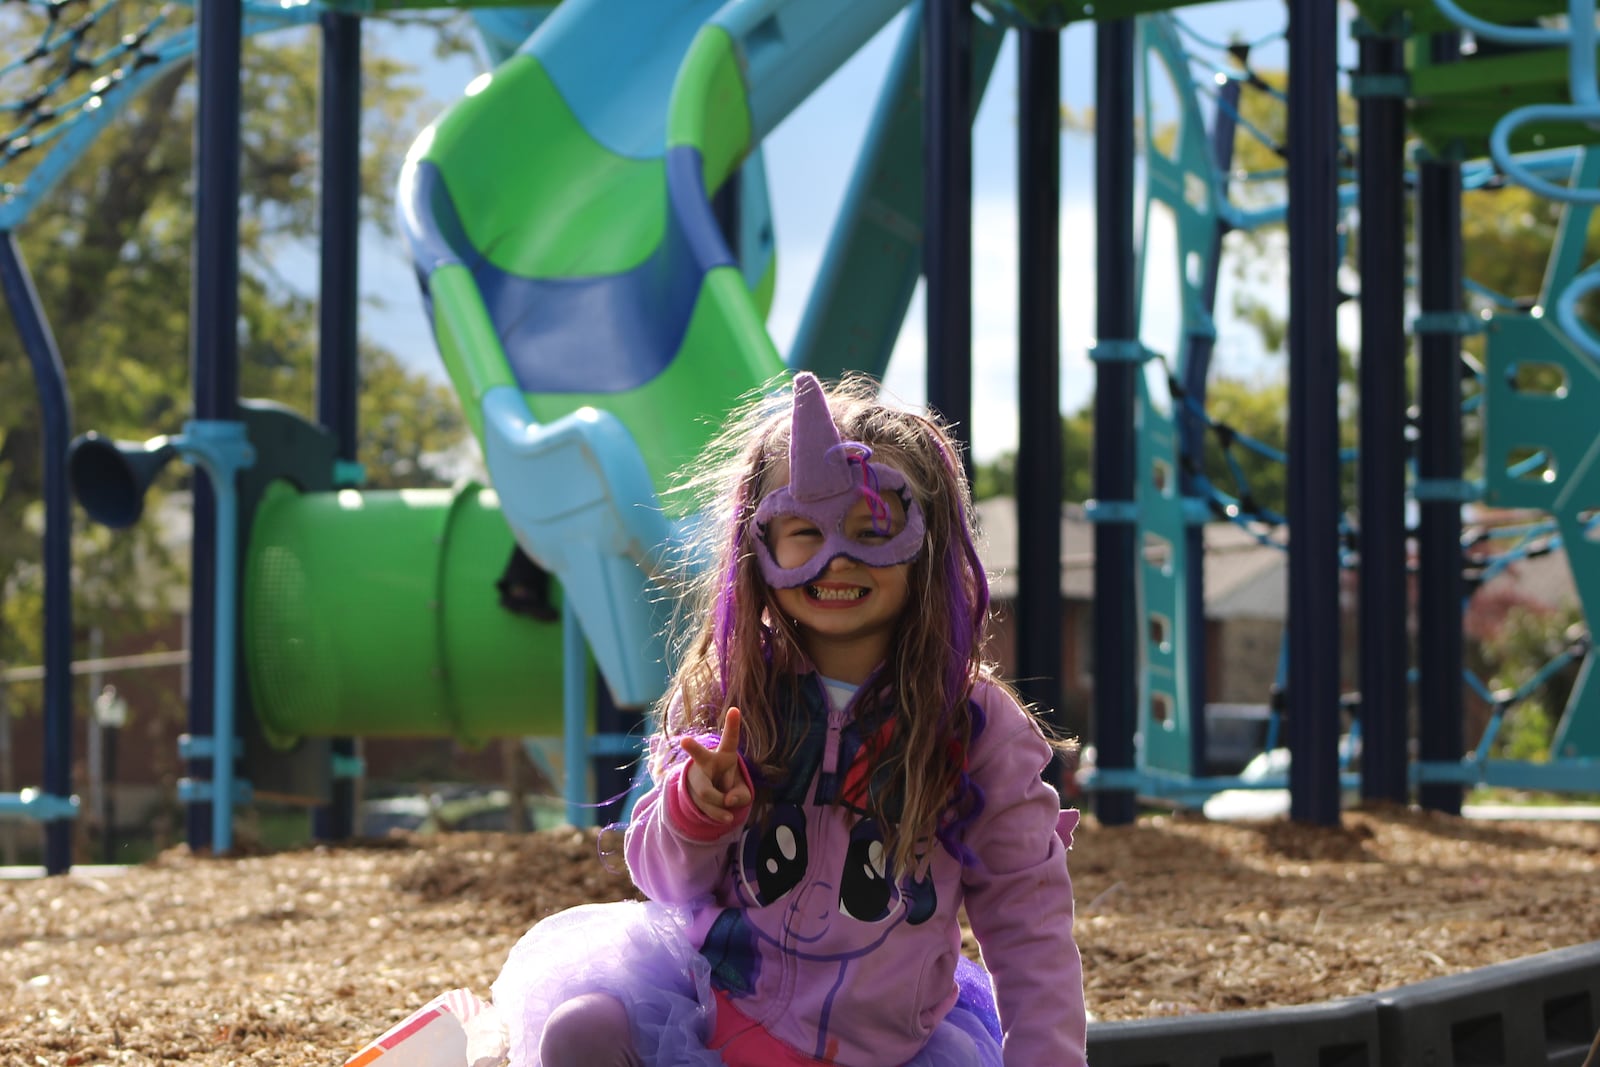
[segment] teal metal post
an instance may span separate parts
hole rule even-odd
[[[203,761],[209,751],[211,764],[210,785],[193,791],[196,800],[209,800],[211,816],[210,837],[214,854],[228,853],[233,843],[232,827],[234,806],[240,796],[235,773],[237,731],[235,722],[239,607],[238,603],[239,543],[237,472],[254,463],[254,454],[241,421],[197,420],[186,423],[183,434],[172,442],[186,458],[203,469],[213,489],[216,501],[214,609],[215,645],[212,669],[212,724],[208,742],[190,748],[190,756]]]
[[[587,681],[589,669],[587,646],[572,598],[564,594],[562,601],[562,669],[564,796],[568,822],[577,828],[592,825],[592,810],[584,805],[588,795],[587,778],[590,752],[587,698]]]

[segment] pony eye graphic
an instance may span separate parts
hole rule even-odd
[[[861,922],[878,922],[888,916],[894,895],[892,884],[886,875],[887,861],[881,834],[871,819],[863,819],[853,828],[840,879],[839,911]]]
[[[773,809],[769,825],[761,832],[747,834],[744,843],[742,861],[747,883],[753,877],[759,904],[769,906],[800,883],[807,869],[808,857],[805,817],[800,808],[791,804],[780,804]]]

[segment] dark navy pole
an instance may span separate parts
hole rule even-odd
[[[1207,760],[1207,724],[1204,710],[1208,696],[1204,525],[1196,523],[1185,528],[1186,560],[1191,561],[1184,576],[1187,602],[1188,678],[1190,698],[1198,712],[1191,720],[1191,766],[1203,774]],[[1182,404],[1179,409],[1177,423],[1183,464],[1179,474],[1180,490],[1187,499],[1199,495],[1198,476],[1203,464],[1206,427],[1199,411]],[[1220,186],[1226,191],[1234,152],[1240,83],[1230,79],[1219,91],[1225,106],[1217,108],[1211,139],[1212,158],[1221,177]],[[1186,339],[1187,353],[1181,365],[1181,383],[1196,409],[1204,410],[1209,369],[1215,346],[1215,331],[1195,332]],[[1200,295],[1201,303],[1209,312],[1215,309],[1223,241],[1230,227],[1219,216],[1211,241],[1209,260]]]
[[[1081,736],[1084,724],[1065,722],[1060,671],[1062,654],[1061,533],[1063,466],[1060,400],[1059,286],[1060,112],[1060,39],[1056,30],[1019,30],[1018,70],[1020,105],[1018,145],[1019,301],[1019,441],[1016,478],[1019,578],[1016,611],[1017,684],[1023,695],[1061,731]]]
[[[66,799],[73,794],[72,771],[73,710],[71,664],[74,650],[71,592],[71,497],[66,472],[67,450],[72,434],[70,400],[62,360],[33,282],[13,233],[0,233],[0,285],[33,372],[40,413],[44,516],[43,551],[44,575],[44,739],[42,788],[50,797]],[[67,873],[72,863],[72,821],[58,819],[44,823],[44,866],[48,875]]]
[[[927,398],[930,406],[952,424],[970,475],[971,471],[971,290],[972,152],[970,132],[972,84],[972,13],[969,0],[926,0],[924,11],[924,147],[925,219],[923,261],[926,306]]]
[[[1361,337],[1360,363],[1359,574],[1361,793],[1364,800],[1407,801],[1408,669],[1405,479],[1406,340],[1404,323],[1406,210],[1404,172],[1405,96],[1369,92],[1360,98],[1359,208],[1362,222],[1359,246]],[[1397,79],[1404,74],[1404,36],[1369,31],[1360,41],[1360,72],[1375,89],[1379,79]]]
[[[196,127],[196,228],[191,307],[191,368],[195,420],[228,420],[237,417],[238,381],[238,221],[240,138],[241,0],[200,0],[198,7],[198,109]],[[216,498],[208,477],[193,477],[193,535],[190,625],[189,732],[196,737],[214,737],[215,618]],[[210,848],[212,840],[211,804],[190,804],[186,816],[187,840],[192,849]],[[188,774],[194,779],[212,779],[211,760],[190,760]]]
[[[1135,479],[1134,390],[1136,362],[1102,357],[1137,340],[1134,229],[1134,81],[1135,25],[1129,18],[1099,23],[1096,28],[1096,326],[1098,335],[1094,411],[1093,492],[1100,507],[1114,509],[1095,525],[1093,628],[1094,709],[1093,722],[1098,771],[1131,772],[1134,766],[1134,738],[1138,717],[1135,525],[1131,522]],[[1107,825],[1127,824],[1135,819],[1135,794],[1131,789],[1097,790],[1095,800],[1096,815]],[[1129,509],[1127,516],[1114,514],[1117,507]]]
[[[1335,50],[1330,46],[1337,34],[1336,8],[1325,0],[1293,0],[1289,25],[1288,183],[1289,289],[1289,398],[1288,515],[1291,533],[1288,567],[1289,681],[1290,816],[1296,822],[1336,826],[1340,813],[1338,746],[1340,704],[1339,549],[1340,486],[1337,398],[1339,366],[1335,316],[1337,301],[1337,152],[1339,136]]]
[[[359,16],[329,12],[320,17],[323,40],[320,105],[321,131],[321,179],[320,202],[321,254],[317,420],[334,435],[338,460],[353,462],[357,460],[359,372],[358,358],[361,92],[362,22]],[[339,841],[353,835],[355,794],[353,779],[337,775],[333,780],[331,803],[315,812],[313,825],[316,838]],[[333,756],[354,757],[355,740],[342,737],[331,740]]]
[[[1417,465],[1419,507],[1418,556],[1418,655],[1419,759],[1424,762],[1457,762],[1463,754],[1463,662],[1460,497],[1462,462],[1460,335],[1456,329],[1432,327],[1418,331],[1419,435]],[[1462,257],[1460,164],[1432,159],[1419,165],[1417,200],[1418,232],[1418,304],[1421,315],[1449,317],[1462,311],[1463,262]],[[1426,809],[1458,814],[1463,794],[1458,783],[1424,783],[1419,786],[1418,801]],[[1450,61],[1460,53],[1456,35],[1437,35],[1430,43],[1436,63]]]
[[[321,268],[317,418],[335,436],[338,458],[349,462],[357,459],[359,374],[358,352],[361,94],[362,21],[359,16],[331,12],[321,15],[323,42],[321,74],[321,181],[320,200]]]

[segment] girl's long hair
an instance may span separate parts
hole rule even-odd
[[[900,470],[925,514],[926,538],[923,553],[909,565],[909,596],[884,667],[857,696],[857,718],[889,727],[868,733],[871,780],[884,786],[867,793],[865,807],[883,831],[889,867],[897,876],[919,869],[926,843],[935,838],[963,862],[971,861],[959,835],[981,809],[984,799],[967,774],[967,753],[983,723],[971,692],[983,671],[982,646],[989,605],[987,579],[973,541],[970,492],[958,449],[940,421],[883,404],[871,379],[852,377],[826,391],[842,439],[863,442],[873,450],[873,460]],[[780,699],[795,700],[805,657],[794,621],[784,616],[759,569],[751,543],[751,520],[764,495],[786,484],[791,392],[778,390],[737,413],[683,486],[699,506],[700,534],[714,543],[714,556],[700,565],[688,595],[680,598],[676,672],[659,709],[665,740],[687,732],[716,731],[729,706],[741,709],[741,751],[757,784],[756,819],[764,814],[772,785],[783,781],[798,738],[780,738],[775,714]]]

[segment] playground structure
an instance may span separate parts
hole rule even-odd
[[[351,736],[565,736],[569,768],[623,746],[593,715],[590,655],[619,705],[639,708],[658,695],[666,672],[661,613],[645,590],[691,517],[661,507],[659,490],[738,397],[790,369],[881,374],[919,274],[927,283],[929,402],[963,427],[970,424],[970,116],[1007,28],[954,3],[929,1],[906,25],[798,338],[785,358],[765,331],[775,260],[760,145],[780,120],[903,8],[894,0],[646,4],[619,27],[614,4],[570,0],[556,9],[483,13],[497,69],[417,140],[403,172],[402,212],[435,335],[496,487],[411,495],[362,492],[354,458],[354,187],[359,16],[331,7],[250,8],[203,0],[197,37],[122,42],[103,100],[114,105],[198,46],[201,83],[194,413],[180,435],[130,446],[88,437],[71,453],[75,489],[93,518],[129,523],[154,472],[175,456],[197,464],[189,784],[191,845],[229,849],[233,806],[268,790],[331,802],[337,832]],[[1358,202],[1366,233],[1404,233],[1406,124],[1427,148],[1417,168],[1419,431],[1414,478],[1406,476],[1403,250],[1390,241],[1361,241],[1362,338],[1360,790],[1451,810],[1468,783],[1592,789],[1600,750],[1600,712],[1584,671],[1544,764],[1489,760],[1493,731],[1515,700],[1498,696],[1491,732],[1462,760],[1461,503],[1470,498],[1549,511],[1551,524],[1525,538],[1560,536],[1586,604],[1595,599],[1593,434],[1582,421],[1599,348],[1575,309],[1600,280],[1579,268],[1599,172],[1573,138],[1593,107],[1593,0],[1570,5],[1570,29],[1497,28],[1442,0],[1361,3],[1361,181],[1340,182],[1331,7],[1303,1],[1290,8],[1288,134],[1287,202],[1247,212],[1228,195],[1238,91],[1256,84],[1246,62],[1209,89],[1193,76],[1181,24],[1140,0],[1098,4],[1096,458],[1095,804],[1104,820],[1128,820],[1138,795],[1186,799],[1240,783],[1200,776],[1204,737],[1198,524],[1212,513],[1255,525],[1281,520],[1224,495],[1197,470],[1222,234],[1286,218],[1290,236],[1291,499],[1287,722],[1294,817],[1332,822],[1351,769],[1338,765],[1337,582],[1341,543],[1333,318],[1340,206]],[[231,157],[238,152],[237,70],[240,33],[319,21],[327,34],[323,351],[317,421],[237,398]],[[1058,25],[1090,13],[1076,4],[993,5],[1022,29],[1023,430],[1018,483],[1059,485],[1057,378]],[[8,301],[35,368],[48,443],[46,751],[43,788],[0,803],[45,825],[48,869],[65,870],[70,799],[67,379],[13,240],[2,257]],[[1456,197],[1497,173],[1569,204],[1540,307],[1470,317],[1463,307]],[[0,229],[15,231],[116,107],[83,108],[21,184],[7,187]],[[1483,384],[1485,483],[1462,480],[1459,337],[1481,329],[1491,339]],[[1049,680],[1061,641],[1054,583],[1021,582],[1019,676]],[[1420,760],[1408,763],[1405,509],[1417,503],[1422,639],[1416,676]],[[552,577],[548,622],[504,611],[492,596],[495,574],[515,544]],[[1059,520],[1050,493],[1021,494],[1022,574],[1050,574]],[[1137,83],[1149,94],[1162,70],[1182,108],[1171,145],[1135,118]],[[1140,308],[1161,285],[1181,295],[1177,337],[1148,337]],[[1454,26],[1512,50],[1446,63]],[[1530,395],[1515,368],[1526,362],[1560,370],[1563,388]],[[560,691],[562,715],[530,722],[521,694]],[[1047,682],[1029,682],[1028,696],[1053,708]],[[391,543],[387,560],[348,547]]]

